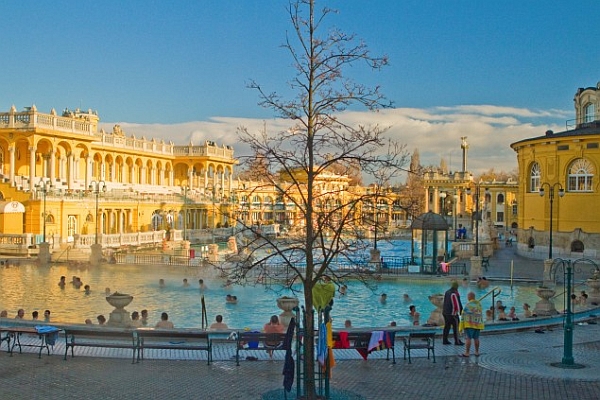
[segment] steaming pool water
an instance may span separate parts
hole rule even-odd
[[[54,264],[45,268],[35,265],[21,265],[0,268],[0,309],[8,311],[9,318],[13,318],[19,308],[25,309],[25,319],[31,319],[31,312],[37,309],[42,317],[44,309],[52,310],[51,321],[57,323],[83,323],[87,317],[96,323],[96,315],[103,314],[107,317],[113,308],[106,302],[105,288],[132,295],[134,299],[126,309],[131,312],[145,309],[149,310],[149,324],[154,325],[160,318],[160,313],[165,311],[176,327],[187,328],[201,327],[201,296],[204,294],[209,323],[213,322],[217,314],[223,315],[225,323],[231,328],[244,328],[259,329],[267,322],[270,316],[282,312],[276,305],[276,299],[282,295],[293,296],[290,291],[278,291],[262,286],[236,286],[224,287],[224,283],[211,268],[196,267],[122,265],[105,265],[95,267]],[[451,283],[449,278],[399,279],[378,281],[368,288],[358,281],[347,281],[348,288],[346,296],[336,295],[332,314],[334,328],[342,328],[346,319],[351,319],[353,327],[385,327],[393,320],[399,325],[412,325],[408,313],[409,305],[414,304],[421,315],[421,324],[426,323],[430,313],[436,308],[428,301],[428,296],[446,291]],[[509,282],[493,282],[489,289],[479,290],[474,283],[465,283],[458,288],[464,302],[468,291],[474,291],[478,298],[497,285],[502,291],[497,300],[502,300],[507,307],[515,306],[518,314],[522,312],[522,306],[526,301],[533,306],[539,299],[535,293],[536,286],[532,284],[515,285],[511,288]],[[78,290],[70,283],[72,276],[79,276],[84,284]],[[227,293],[238,297],[238,304],[226,304],[225,299]],[[67,284],[63,289],[57,285],[62,275],[67,276]],[[483,302],[483,307],[491,307],[492,299],[490,295]],[[203,279],[207,288],[202,292],[199,287],[198,279]],[[387,293],[387,301],[383,305],[379,300],[381,293]],[[86,284],[90,285],[92,291],[87,295],[82,287]],[[402,298],[406,292],[412,300],[407,302]],[[382,253],[390,255],[391,251],[383,246]],[[159,279],[164,279],[165,287],[159,287]],[[190,286],[184,287],[182,279],[187,279]],[[562,299],[555,302],[558,308]],[[302,293],[297,293],[302,303]]]

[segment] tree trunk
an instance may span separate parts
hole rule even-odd
[[[305,337],[303,342],[304,352],[304,357],[305,373],[303,385],[304,387],[304,399],[317,399],[315,376],[316,367],[315,352],[315,323],[312,294],[313,284],[312,279],[306,279],[304,283],[304,291],[306,314]]]

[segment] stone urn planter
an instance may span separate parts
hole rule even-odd
[[[590,289],[590,293],[588,293],[588,298],[587,303],[600,303],[600,278],[598,273],[594,273],[593,277],[586,280],[586,284]]]
[[[444,319],[442,314],[442,310],[444,299],[444,294],[435,294],[428,297],[429,301],[436,307],[431,313],[429,318],[426,324],[436,326],[444,326]]]
[[[555,307],[551,299],[556,293],[554,289],[543,286],[541,286],[536,289],[536,294],[542,299],[537,302],[533,311],[533,312],[539,316],[547,316],[559,314]]]
[[[292,317],[294,317],[293,309],[299,305],[299,299],[290,297],[283,296],[277,299],[277,307],[284,311],[279,316],[280,323],[287,327]]]
[[[123,294],[116,292],[106,297],[106,301],[115,308],[110,314],[107,324],[111,326],[122,327],[126,327],[130,325],[131,321],[129,312],[123,308],[129,305],[133,300],[133,296],[127,294]]]

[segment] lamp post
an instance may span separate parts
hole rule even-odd
[[[441,192],[439,193],[440,201],[440,216],[441,214],[444,218],[445,220],[445,213],[444,209],[445,204],[445,200],[447,196],[447,193],[445,192]]]
[[[555,187],[558,187],[560,189],[558,191],[559,197],[563,197],[565,193],[565,190],[559,182],[552,184],[545,182],[540,185],[539,191],[539,195],[543,197],[545,193],[544,186],[547,186],[549,190],[550,214],[549,229],[549,254],[548,259],[552,260],[553,256],[553,213],[554,191]]]
[[[377,243],[378,223],[378,199],[377,194],[379,189],[377,188],[376,188],[373,211],[374,213],[373,217],[374,225],[374,245],[373,250],[377,252]],[[380,253],[377,254],[378,258],[378,262],[379,260],[379,255]]]
[[[101,191],[106,193],[106,183],[103,181],[96,181],[92,180],[89,185],[89,188],[95,196],[95,216],[96,220],[95,239],[95,244],[98,244],[99,228],[99,220],[98,216],[99,208],[98,210],[99,200],[99,195]]]
[[[453,207],[454,227],[454,237],[455,242],[458,237],[457,232],[458,227],[457,222],[457,204],[459,196],[458,195],[456,191],[454,192],[453,198],[454,202],[453,203]]]
[[[573,355],[573,330],[574,330],[572,301],[571,297],[575,272],[582,272],[582,267],[578,264],[589,264],[593,266],[593,271],[597,271],[598,268],[594,262],[588,259],[583,259],[571,260],[558,258],[552,261],[553,278],[558,272],[559,268],[562,269],[564,276],[566,310],[565,311],[563,357],[560,363],[551,363],[552,366],[568,369],[580,369],[585,367],[584,365],[575,363]]]
[[[474,253],[475,257],[479,257],[479,231],[480,209],[480,195],[481,183],[478,183],[474,185],[475,187],[475,194],[474,192],[476,206],[475,217],[475,226],[476,224],[475,231],[476,229],[475,236],[476,241],[475,244],[475,249]],[[472,191],[471,188],[467,188],[467,194],[470,195]],[[486,187],[485,192],[486,194],[490,192],[488,190]]]
[[[187,217],[187,211],[186,207],[187,203],[187,194],[189,190],[189,186],[185,186],[181,188],[181,189],[184,195],[184,203],[182,208],[183,214],[183,240],[186,241],[186,237],[187,237],[186,233]]]
[[[43,177],[36,186],[37,190],[42,194],[43,200],[43,238],[42,242],[46,244],[46,199],[47,193],[51,190],[53,186],[47,181],[43,181]]]

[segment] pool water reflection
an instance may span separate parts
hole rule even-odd
[[[31,319],[31,311],[38,310],[42,316],[44,309],[52,310],[52,322],[83,323],[87,317],[95,321],[98,314],[108,315],[113,309],[105,300],[105,288],[134,296],[134,300],[126,309],[131,312],[148,308],[150,325],[159,321],[161,311],[166,311],[176,327],[201,327],[201,294],[205,295],[209,323],[213,322],[216,314],[222,314],[228,327],[260,329],[272,314],[281,314],[276,305],[276,298],[282,295],[291,295],[291,292],[279,292],[259,286],[233,286],[225,288],[223,280],[216,277],[216,273],[210,268],[124,265],[103,265],[98,268],[55,265],[45,269],[33,264],[0,268],[0,309],[8,311],[9,318],[13,318],[19,308],[25,308],[25,319]],[[336,296],[332,314],[335,329],[343,327],[345,319],[351,319],[353,327],[386,326],[393,320],[400,325],[411,325],[408,306],[414,303],[421,315],[421,324],[425,324],[434,306],[428,301],[428,296],[446,291],[449,286],[449,279],[381,281],[371,291],[361,283],[349,281],[346,296]],[[518,313],[522,312],[522,303],[527,302],[533,305],[539,300],[535,294],[535,286],[516,286],[511,290],[507,284],[495,285],[493,281],[491,287],[500,286],[503,292],[498,298],[508,307],[515,305]],[[459,288],[462,300],[466,299],[467,292],[473,289],[479,297],[486,292],[471,284]],[[91,285],[91,293],[86,295],[83,286],[77,290],[70,282],[73,276],[80,277],[84,285]],[[225,297],[228,293],[237,296],[239,304],[226,304]],[[67,277],[67,286],[62,290],[58,285],[61,274]],[[201,293],[198,279],[204,279],[207,289]],[[484,300],[483,307],[491,307],[492,301],[491,296]],[[381,293],[387,293],[387,301],[383,305],[379,300]],[[403,299],[404,292],[408,294],[412,301],[406,303]],[[165,287],[159,287],[159,279],[165,279]],[[183,279],[188,279],[189,286],[184,288]]]

